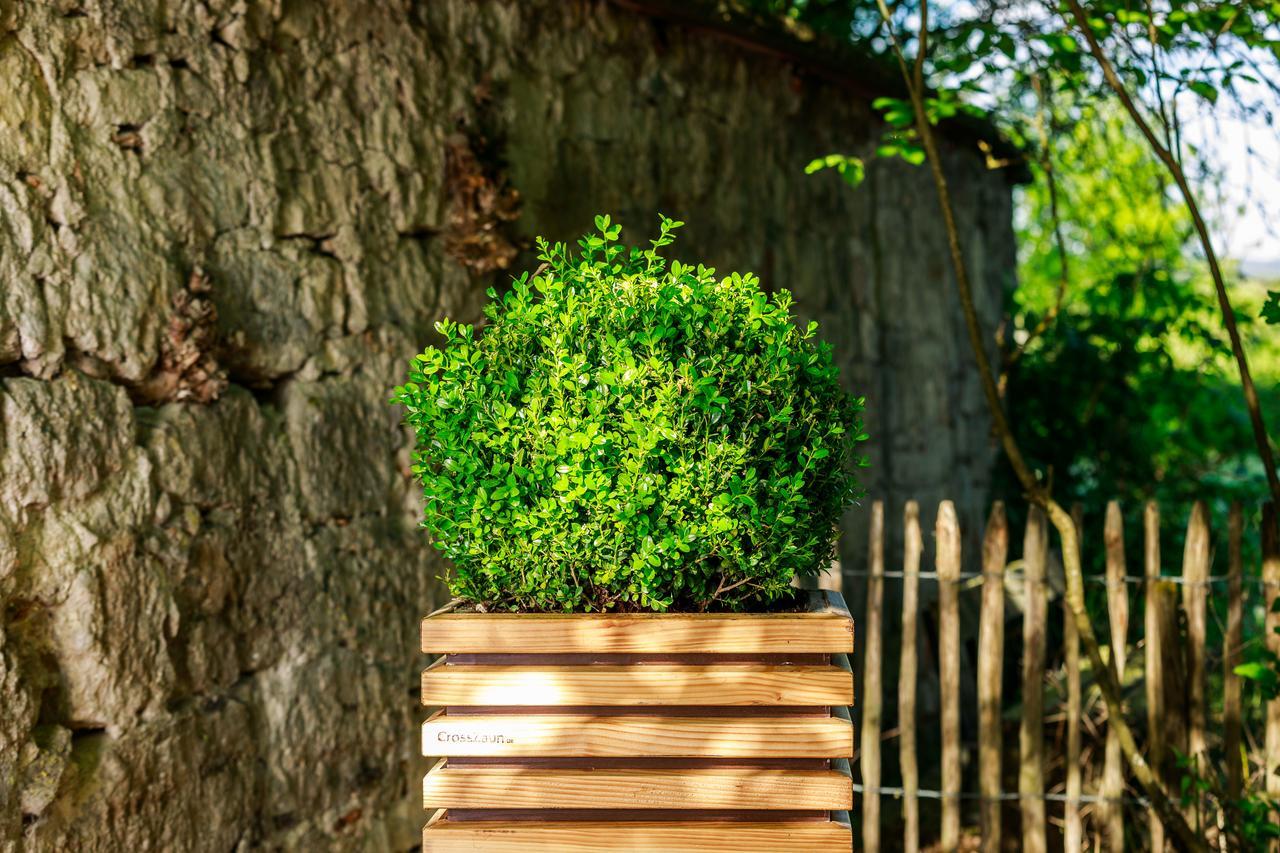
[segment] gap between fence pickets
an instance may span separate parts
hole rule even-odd
[[[1124,641],[1116,656],[1123,661],[1128,643],[1128,600],[1123,591],[1130,585],[1145,588],[1151,618],[1145,635],[1161,647],[1160,635],[1177,629],[1179,614],[1186,614],[1188,641],[1198,647],[1185,662],[1181,653],[1171,659],[1166,649],[1147,649],[1147,687],[1160,693],[1147,724],[1159,761],[1171,766],[1156,767],[1168,788],[1177,792],[1172,762],[1173,749],[1207,751],[1206,737],[1214,728],[1206,710],[1207,646],[1207,588],[1219,583],[1228,585],[1227,620],[1223,641],[1224,691],[1223,740],[1230,749],[1241,743],[1240,678],[1232,671],[1240,659],[1242,586],[1265,590],[1269,645],[1280,653],[1280,636],[1272,636],[1271,627],[1280,627],[1280,614],[1273,614],[1271,605],[1280,597],[1280,544],[1269,526],[1270,508],[1264,512],[1263,558],[1261,577],[1244,577],[1240,556],[1243,523],[1240,505],[1233,505],[1230,514],[1228,573],[1221,575],[1208,574],[1217,542],[1212,540],[1208,514],[1204,503],[1195,503],[1187,520],[1187,541],[1181,557],[1181,575],[1164,575],[1159,553],[1160,515],[1155,504],[1147,504],[1141,532],[1144,575],[1130,575],[1125,571],[1123,525],[1118,503],[1107,506],[1105,536],[1092,539],[1106,544],[1107,574],[1085,577],[1085,582],[1107,585],[1108,622]],[[964,800],[1022,803],[1023,842],[1043,840],[1047,822],[1043,810],[1025,809],[1028,802],[1060,802],[1072,806],[1099,805],[1091,831],[1113,836],[1115,823],[1107,819],[1126,805],[1148,810],[1150,803],[1145,796],[1125,794],[1117,755],[1089,780],[1099,786],[1097,793],[1086,794],[1078,788],[1067,793],[1048,793],[1044,778],[1025,780],[1019,793],[987,788],[986,793],[968,792],[948,781],[941,790],[898,787],[881,784],[876,760],[874,780],[855,782],[854,792],[863,796],[865,850],[879,849],[878,820],[868,827],[867,815],[879,816],[878,798],[886,795],[906,803],[906,798],[941,800],[946,814],[949,803]],[[872,506],[869,570],[844,572],[846,578],[867,578],[867,604],[883,602],[883,581],[897,578],[912,584],[923,578],[954,589],[981,586],[988,578],[1003,584],[1006,575],[1031,575],[1042,584],[1033,595],[1046,602],[1052,593],[1044,582],[1043,563],[1050,530],[1034,509],[1028,523],[1038,528],[1033,538],[1028,530],[1028,547],[1033,541],[1038,558],[994,565],[984,559],[982,572],[957,572],[953,555],[943,556],[955,517],[950,501],[940,504],[937,530],[938,572],[920,572],[912,562],[912,523],[918,516],[918,505],[908,501],[904,509],[907,545],[905,571],[887,571],[884,547],[887,541],[882,502]],[[1262,760],[1270,789],[1280,789],[1280,726],[1280,700],[1268,703],[1267,738]],[[884,661],[879,637],[864,636],[863,683],[865,689],[882,684],[879,670]],[[1033,747],[1044,742],[1044,720],[1022,733]],[[1044,683],[1043,665],[1024,660],[1024,672]],[[863,632],[884,631],[882,621],[869,618],[862,623]],[[1192,820],[1205,820],[1201,803],[1188,806]],[[1234,772],[1227,783],[1238,797],[1242,780]],[[898,732],[915,731],[915,720],[900,720]],[[869,753],[879,754],[879,721],[871,724],[877,736]],[[939,598],[944,617],[955,608],[946,596]],[[1058,608],[1053,618],[1069,619],[1067,608]],[[1206,824],[1205,830],[1215,836],[1218,828]],[[1004,654],[1002,647],[992,652],[998,660]],[[943,684],[944,692],[958,686]],[[944,753],[949,739],[944,731]],[[909,838],[906,849],[915,850]]]

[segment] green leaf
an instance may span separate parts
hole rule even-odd
[[[1248,680],[1257,682],[1264,686],[1276,684],[1278,678],[1276,672],[1264,664],[1257,662],[1251,662],[1236,666],[1232,671],[1237,675]]]
[[[865,166],[861,158],[837,154],[832,154],[811,161],[805,168],[805,173],[810,175],[825,169],[834,169],[850,186],[855,188],[861,184],[865,177]]]
[[[1280,291],[1268,291],[1268,295],[1261,312],[1261,317],[1266,323],[1280,325]]]
[[[1188,87],[1194,92],[1211,103],[1216,103],[1218,99],[1219,93],[1218,89],[1210,83],[1199,80],[1193,80],[1188,82]]]

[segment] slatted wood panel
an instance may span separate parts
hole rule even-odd
[[[639,664],[627,666],[462,666],[440,664],[423,672],[422,692],[434,705],[535,706],[663,706],[682,705],[751,706],[813,706],[850,705],[853,701],[853,680],[849,673],[835,666],[756,665],[732,663],[704,665]]]
[[[475,766],[452,767],[442,760],[424,779],[424,807],[429,808],[474,809],[610,809],[623,802],[633,808],[654,809],[762,810],[845,810],[852,801],[852,780],[847,774],[832,770],[807,771],[735,767],[721,768],[650,769],[558,769]]]
[[[424,832],[423,850],[433,853],[528,853],[532,851],[556,851],[560,853],[600,853],[611,849],[633,853],[777,853],[784,851],[804,851],[808,853],[847,853],[851,847],[851,828],[838,822],[796,821],[762,822],[731,821],[677,822],[524,822],[450,821],[446,813],[428,825]]]
[[[853,701],[853,677],[845,657],[852,648],[852,623],[838,596],[814,593],[810,613],[708,615],[520,616],[448,613],[427,618],[423,628],[423,649],[447,655],[422,673],[423,704],[443,708],[422,725],[423,753],[445,759],[424,779],[424,806],[450,810],[424,830],[424,850],[849,850],[853,839],[849,825],[829,818],[852,807],[852,780],[831,766],[854,755],[854,732],[845,707]]]

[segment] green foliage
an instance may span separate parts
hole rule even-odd
[[[1234,668],[1233,672],[1254,685],[1262,698],[1267,701],[1272,701],[1280,697],[1280,657],[1266,646],[1262,645],[1252,649],[1251,655],[1253,659]],[[1280,598],[1277,598],[1270,607],[1270,613],[1280,612]],[[1273,632],[1280,633],[1280,628],[1274,628]]]
[[[1277,659],[1273,652],[1265,651],[1263,660],[1255,660],[1238,666],[1233,669],[1234,673],[1253,683],[1266,700],[1270,701],[1280,697],[1280,678],[1276,671]]]
[[[884,159],[901,159],[911,165],[918,166],[924,163],[925,153],[918,140],[914,107],[909,100],[887,97],[878,97],[872,103],[873,108],[880,111],[885,123],[885,127],[881,134],[881,138],[875,149],[875,156]]]
[[[1261,316],[1264,321],[1269,324],[1280,324],[1280,291],[1268,291],[1267,298],[1261,312]]]
[[[1226,0],[1173,0],[1144,6],[1127,0],[1090,0],[1084,4],[1090,26],[1119,75],[1190,166],[1200,163],[1202,154],[1182,144],[1179,135],[1188,92],[1212,108],[1231,107],[1274,124],[1275,79],[1280,58],[1280,4],[1270,0],[1243,3]],[[929,28],[922,72],[929,91],[924,99],[929,120],[935,124],[963,113],[978,113],[999,124],[1007,139],[1032,150],[1039,142],[1033,130],[1038,100],[1064,95],[1111,100],[1112,96],[1065,3],[1030,4],[1003,0],[978,4],[942,0],[928,3]],[[907,0],[887,4],[893,27],[887,27],[871,0],[739,0],[742,7],[784,20],[788,29],[807,28],[832,38],[852,41],[868,54],[893,65],[887,32],[892,29],[908,58],[917,53],[921,1]],[[890,135],[906,142],[914,138],[912,109],[900,96],[879,101]],[[887,138],[888,156],[901,156]]]
[[[1241,762],[1242,777],[1247,778],[1249,773],[1248,758],[1244,753],[1224,756],[1222,762],[1212,761],[1205,766],[1200,758],[1175,751],[1176,767],[1178,772],[1180,801],[1184,809],[1204,814],[1205,824],[1219,826],[1222,834],[1222,848],[1235,851],[1266,851],[1276,839],[1280,839],[1280,826],[1273,817],[1280,802],[1265,793],[1265,785],[1244,789],[1238,797],[1229,793],[1225,762]]]
[[[479,336],[471,326],[442,321],[443,346],[417,356],[396,396],[418,438],[413,470],[425,487],[425,527],[455,568],[451,580],[454,595],[493,609],[580,611],[620,609],[689,610],[756,608],[787,597],[793,575],[814,576],[832,559],[839,516],[861,493],[852,469],[864,463],[855,446],[864,439],[859,413],[864,402],[843,392],[829,346],[816,339],[816,323],[797,327],[786,290],[767,295],[751,274],[717,277],[710,267],[665,260],[659,253],[682,223],[663,217],[660,235],[647,251],[618,245],[620,227],[602,215],[577,252],[538,240],[543,268],[516,278],[510,291],[487,306],[488,327]]]
[[[1016,435],[1029,459],[1052,476],[1055,492],[1063,503],[1082,502],[1090,524],[1099,523],[1107,500],[1115,498],[1135,513],[1148,498],[1162,501],[1167,512],[1180,516],[1192,500],[1206,496],[1251,501],[1266,489],[1211,287],[1189,247],[1193,232],[1186,210],[1171,197],[1165,171],[1148,154],[1117,112],[1086,110],[1068,132],[1055,136],[1054,160],[1062,234],[1068,254],[1070,279],[1059,315],[1008,370],[1006,394]],[[1062,272],[1048,185],[1042,178],[1021,191],[1017,223],[1020,252],[1019,287],[1010,295],[1014,347],[1047,318],[1057,301]],[[1013,497],[1022,491],[1009,472],[1001,482],[1001,491]]]
[[[805,174],[812,174],[827,169],[834,169],[845,181],[849,186],[855,188],[861,184],[865,177],[865,170],[864,163],[860,158],[837,154],[832,154],[812,161],[805,167]]]

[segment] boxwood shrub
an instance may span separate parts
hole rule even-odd
[[[492,288],[483,331],[445,319],[437,326],[444,343],[415,357],[406,383],[393,392],[418,440],[412,469],[425,488],[425,528],[453,565],[450,582],[454,594],[487,610],[551,611],[761,609],[788,596],[792,575],[815,575],[832,559],[839,518],[861,492],[856,478],[863,400],[843,391],[829,346],[816,339],[816,324],[796,325],[789,292],[765,293],[753,274],[718,275],[706,266],[667,260],[659,253],[682,223],[663,217],[659,237],[645,250],[619,245],[620,228],[605,215],[596,218],[597,232],[578,240],[579,251],[538,239],[540,269],[520,276],[501,297]]]

